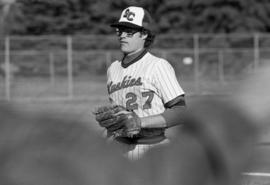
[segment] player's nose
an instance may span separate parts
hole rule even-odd
[[[119,35],[119,39],[122,39],[127,37],[127,33],[125,32],[121,32]]]
[[[119,36],[119,41],[122,42],[124,42],[126,38],[125,36],[121,36],[120,38]]]

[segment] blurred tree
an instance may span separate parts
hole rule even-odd
[[[157,23],[159,33],[226,33],[243,32],[266,32],[270,31],[270,2],[266,0],[180,0],[151,0],[147,1],[139,0],[123,0],[113,1],[105,0],[101,1],[95,0],[41,0],[37,1],[31,0],[18,0],[16,4],[18,11],[13,11],[15,24],[11,31],[14,34],[30,34],[34,35],[49,34],[105,34],[112,33],[114,29],[110,29],[109,24],[117,20],[123,8],[130,6],[141,6],[149,10]]]
[[[191,19],[190,26],[186,26],[192,29],[192,32],[224,33],[241,32],[249,32],[266,31],[264,23],[260,20],[256,14],[256,12],[261,12],[264,17],[269,17],[267,10],[263,7],[270,2],[265,1],[245,0],[209,0],[205,1],[199,0],[195,1],[195,0],[190,2],[188,8],[192,13]]]
[[[78,31],[91,27],[89,23],[90,23],[89,18],[90,18],[89,13],[90,12],[89,7],[91,1],[81,0],[78,1],[74,0],[63,0],[59,1],[47,0],[32,1],[24,0],[19,0],[18,3],[20,4],[23,14],[23,16],[20,21],[23,23],[24,30],[26,30],[20,34],[32,34],[36,35],[43,34],[72,34]]]

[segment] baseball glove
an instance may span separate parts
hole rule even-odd
[[[109,133],[113,133],[114,136],[131,137],[133,137],[139,133],[141,129],[141,121],[140,119],[135,112],[126,110],[123,106],[115,105],[108,105],[106,106],[102,106],[98,108],[95,112],[96,119],[100,126],[105,128],[107,129]]]

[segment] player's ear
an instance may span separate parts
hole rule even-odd
[[[145,40],[148,36],[148,35],[147,31],[142,31],[140,35],[140,37],[144,39]]]

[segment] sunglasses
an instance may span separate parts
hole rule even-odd
[[[116,33],[119,38],[121,36],[123,32],[127,34],[125,35],[128,37],[131,37],[136,33],[140,31],[135,29],[129,28],[116,28]]]

